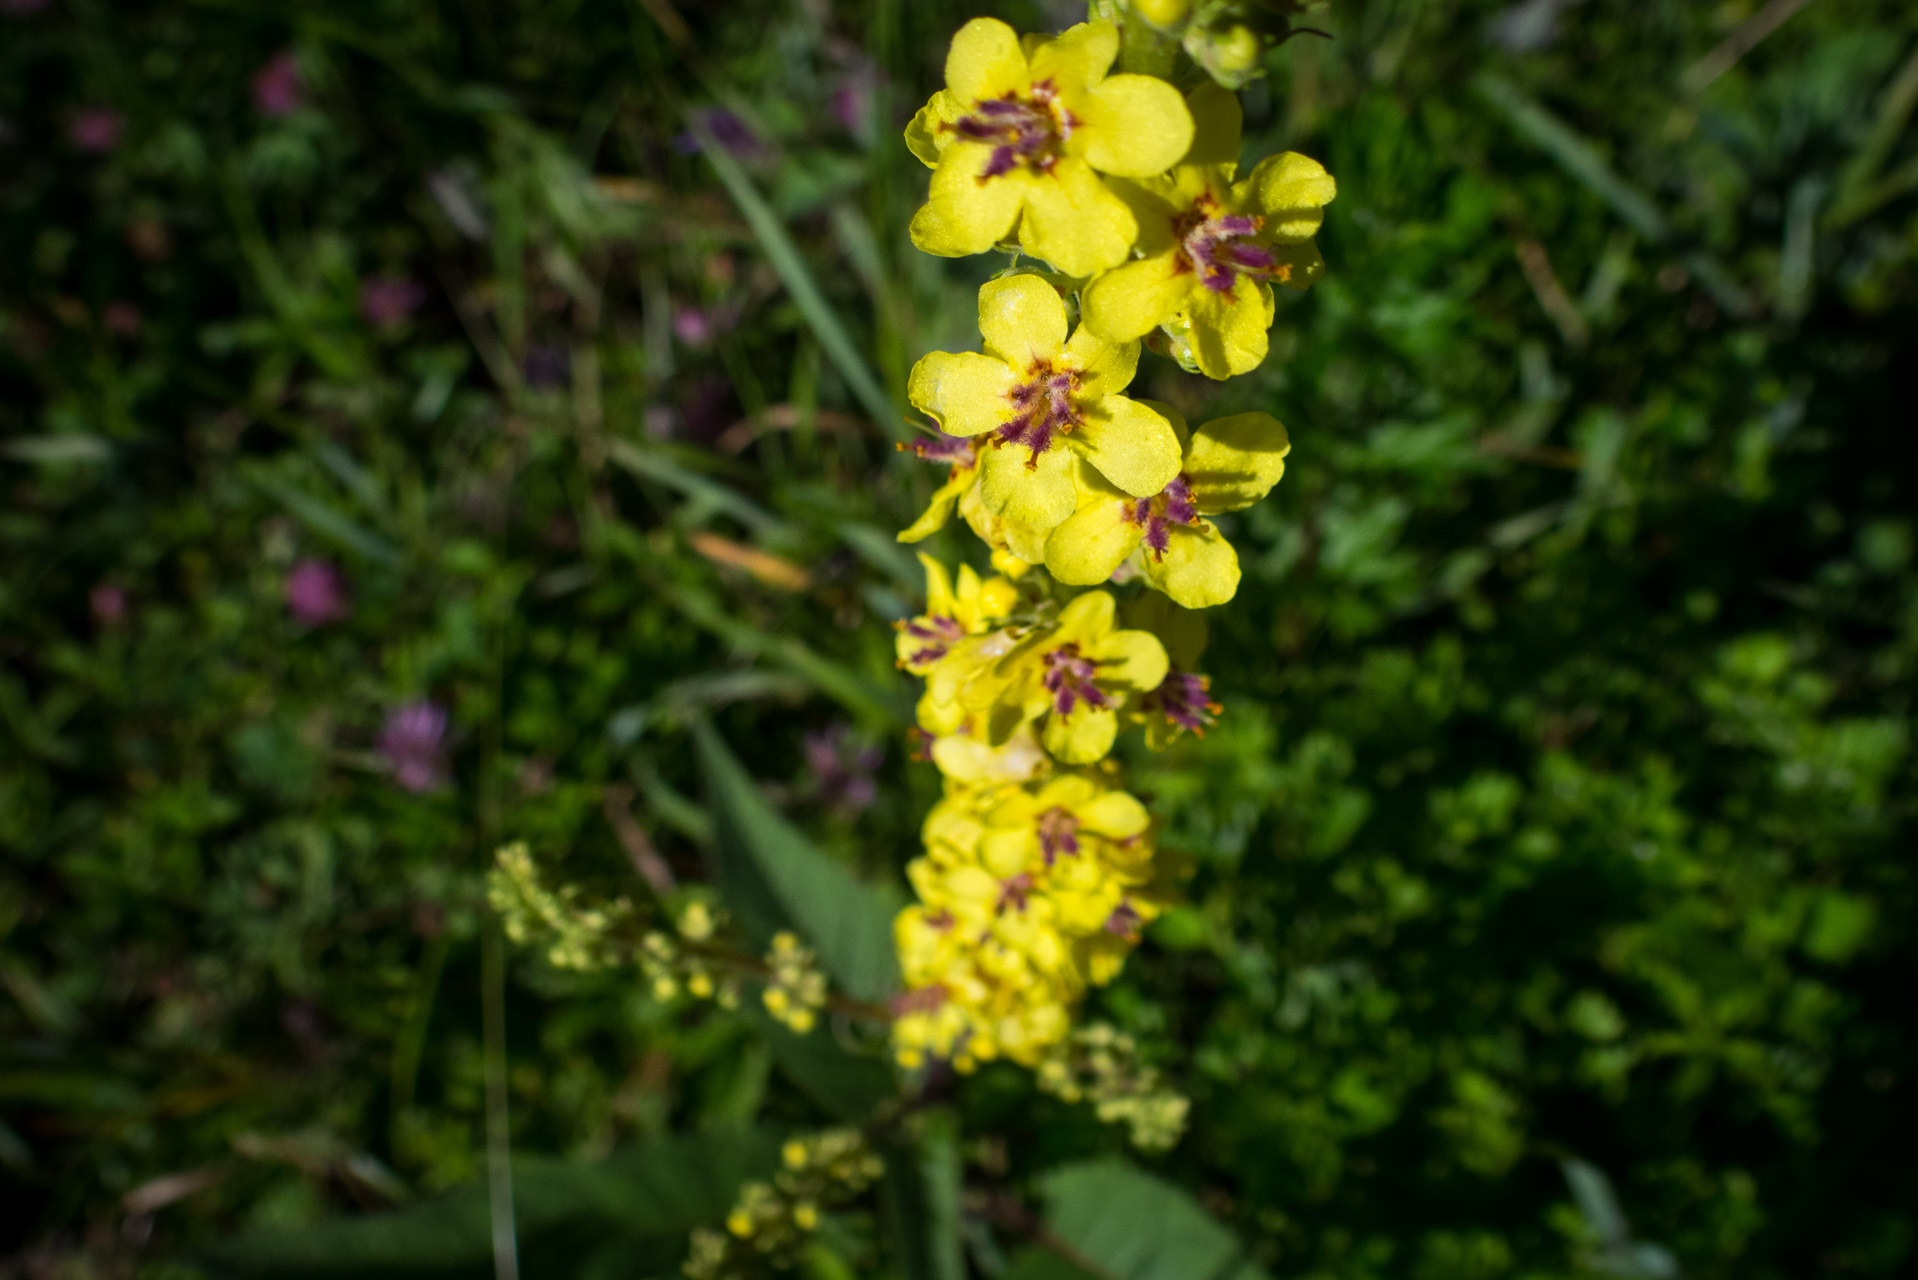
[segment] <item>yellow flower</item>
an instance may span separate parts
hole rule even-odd
[[[921,552],[919,558],[928,578],[926,613],[896,624],[896,655],[900,667],[922,676],[951,650],[951,646],[967,636],[979,634],[1009,615],[1018,602],[1018,589],[1003,576],[982,580],[968,564],[960,566],[956,588],[950,574],[940,562]]]
[[[1166,673],[1166,656],[1161,643],[1147,632],[1118,629],[1114,599],[1106,592],[1088,592],[1068,603],[1052,626],[1034,629],[1015,641],[992,665],[992,680],[975,680],[970,687],[941,691],[961,701],[982,723],[987,742],[1004,742],[1019,725],[1042,718],[1041,743],[1054,758],[1068,764],[1088,764],[1106,755],[1116,735],[1118,710],[1126,699],[1156,688]],[[943,665],[932,673],[929,688],[951,678]]]
[[[1008,740],[996,747],[966,734],[951,734],[935,739],[930,746],[930,757],[950,785],[987,785],[1026,781],[1042,775],[1049,767],[1050,762],[1028,724],[1014,732]]]
[[[1263,498],[1282,476],[1290,444],[1283,425],[1266,413],[1246,413],[1208,422],[1187,438],[1183,419],[1167,406],[1157,406],[1171,419],[1174,430],[1186,444],[1181,472],[1151,498],[1127,494],[1084,467],[1078,473],[1079,497],[1076,512],[1052,530],[1046,542],[1045,567],[1059,581],[1073,586],[1105,582],[1135,551],[1141,554],[1141,567],[1147,582],[1186,608],[1205,608],[1231,600],[1241,575],[1235,551],[1206,516],[1249,506]]]
[[[1133,213],[1103,183],[1098,174],[1144,177],[1166,171],[1184,156],[1192,140],[1192,119],[1176,88],[1151,76],[1105,74],[1119,51],[1119,33],[1110,22],[1081,23],[1056,38],[1024,46],[1012,28],[994,19],[976,18],[955,34],[946,62],[946,88],[933,96],[905,132],[909,148],[934,171],[927,203],[912,220],[913,244],[938,256],[960,256],[984,252],[1015,232],[1022,248],[1069,275],[1084,277],[1124,261],[1137,231]]]
[[[914,366],[907,389],[914,405],[934,418],[947,434],[964,437],[987,436],[991,448],[981,451],[979,495],[986,508],[1010,521],[1047,531],[1071,514],[1076,503],[1071,464],[1076,455],[1122,491],[1143,497],[1159,492],[1179,471],[1179,443],[1164,416],[1121,394],[1136,372],[1139,349],[1137,343],[1107,344],[1082,327],[1067,340],[1067,310],[1055,288],[1036,276],[1018,275],[990,281],[979,291],[979,317],[985,353],[931,352]]]
[[[1093,279],[1083,297],[1085,328],[1113,343],[1137,340],[1159,325],[1168,326],[1197,369],[1215,380],[1248,371],[1264,361],[1274,310],[1272,281],[1302,291],[1324,270],[1313,237],[1322,222],[1322,209],[1335,195],[1335,182],[1319,163],[1292,151],[1264,159],[1244,180],[1235,182],[1241,118],[1235,97],[1213,84],[1195,90],[1190,101],[1201,132],[1187,161],[1169,174],[1121,185],[1138,216],[1140,258]]]

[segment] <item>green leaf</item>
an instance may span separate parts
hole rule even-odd
[[[1187,1193],[1120,1160],[1105,1160],[1070,1166],[1048,1175],[1042,1182],[1048,1232],[1070,1251],[1065,1261],[1113,1280],[1269,1280],[1231,1231],[1213,1219]],[[1039,1273],[1015,1267],[1015,1274],[1036,1280]]]
[[[882,1000],[898,988],[898,973],[891,928],[895,907],[892,895],[859,881],[848,869],[828,857],[771,806],[716,731],[703,718],[692,725],[715,827],[715,879],[748,930],[761,942],[788,925],[803,934],[837,984],[859,999]]]
[[[397,564],[401,558],[400,550],[385,539],[366,529],[329,504],[308,494],[262,468],[253,468],[247,476],[255,486],[280,503],[289,513],[315,533],[370,560],[387,565]]]
[[[579,1275],[588,1253],[623,1244],[628,1254],[663,1272],[671,1271],[692,1228],[724,1217],[744,1179],[768,1173],[776,1164],[776,1141],[757,1130],[722,1130],[698,1135],[659,1139],[590,1165],[532,1158],[518,1160],[514,1176],[515,1216],[525,1274],[543,1276]],[[327,1222],[311,1228],[255,1233],[215,1247],[201,1260],[216,1277],[270,1276],[283,1280],[429,1275],[439,1277],[492,1275],[491,1238],[486,1195],[483,1187],[466,1187],[397,1213]],[[646,1241],[657,1242],[648,1250],[634,1247]]]

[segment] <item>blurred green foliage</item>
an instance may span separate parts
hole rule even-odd
[[[912,358],[971,340],[975,267],[913,254],[903,229],[925,181],[896,128],[933,86],[959,0],[334,2],[0,2],[0,1175],[10,1207],[0,1271],[23,1278],[251,1273],[232,1236],[399,1205],[482,1177],[487,1116],[483,873],[495,844],[524,838],[557,877],[642,898],[633,849],[696,881],[740,838],[722,738],[796,827],[885,901],[938,784],[899,747],[911,691],[892,669],[890,629],[920,585],[892,538],[938,477],[892,450]],[[1911,695],[1918,645],[1911,423],[1918,392],[1918,20],[1901,0],[1793,5],[1337,0],[1247,90],[1248,155],[1300,148],[1337,174],[1322,284],[1282,310],[1265,370],[1214,388],[1149,358],[1141,390],[1190,412],[1274,411],[1295,441],[1290,476],[1230,530],[1248,570],[1206,660],[1227,713],[1210,736],[1131,763],[1197,877],[1100,1008],[1192,1096],[1193,1132],[1148,1174],[1113,1162],[1123,1138],[1006,1067],[959,1082],[873,1204],[832,1219],[814,1274],[1165,1276],[1263,1272],[1298,1277],[1897,1276],[1918,1252],[1914,1093]],[[529,953],[509,960],[502,1084],[520,1171],[522,1233],[569,1242],[544,1274],[674,1274],[683,1233],[782,1132],[871,1107],[873,1064],[749,1014],[650,1000],[631,974],[562,974]],[[424,699],[446,708],[445,787],[406,791],[380,749],[389,714]],[[288,572],[316,558],[338,570],[345,616],[304,624],[288,611]],[[873,801],[807,756],[803,737],[842,723],[841,757],[884,745]],[[471,1190],[412,1210],[427,1241],[484,1227]],[[684,1200],[635,1219],[644,1183],[664,1159]],[[985,5],[1027,29],[1073,21],[1072,5]],[[1124,1243],[1144,1223],[1191,1242],[1189,1256]],[[966,1241],[888,1247],[931,1221]]]

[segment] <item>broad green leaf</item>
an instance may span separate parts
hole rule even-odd
[[[1268,1280],[1267,1273],[1252,1260],[1235,1234],[1208,1215],[1187,1193],[1120,1160],[1106,1160],[1065,1167],[1047,1176],[1042,1183],[1047,1231],[1072,1252],[1069,1260],[1116,1280]]]
[[[770,1135],[754,1130],[723,1130],[706,1134],[660,1139],[589,1165],[534,1158],[519,1159],[514,1174],[515,1217],[525,1275],[564,1276],[579,1274],[588,1255],[622,1243],[630,1256],[670,1273],[692,1228],[723,1218],[743,1180],[769,1172],[776,1160],[776,1142]],[[277,1280],[326,1280],[331,1277],[484,1276],[492,1274],[490,1224],[484,1187],[465,1187],[401,1212],[244,1236],[210,1250],[202,1260],[215,1277],[273,1277]]]
[[[710,723],[695,719],[693,730],[715,827],[715,879],[748,930],[761,942],[788,925],[803,935],[837,985],[859,999],[882,1000],[898,988],[898,973],[890,925],[896,908],[891,895],[865,883],[822,852],[771,806]]]

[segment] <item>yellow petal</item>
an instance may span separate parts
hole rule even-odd
[[[1287,152],[1262,160],[1247,179],[1265,221],[1262,229],[1267,235],[1302,239],[1316,233],[1322,221],[1322,207],[1336,196],[1336,182],[1320,163],[1296,152]]]
[[[1085,407],[1083,425],[1066,438],[1104,478],[1124,491],[1140,498],[1156,495],[1180,472],[1181,458],[1180,444],[1166,419],[1140,403],[1123,396],[1107,396]]]
[[[1193,610],[1227,603],[1235,594],[1241,576],[1236,551],[1209,520],[1194,526],[1176,526],[1169,531],[1168,546],[1163,558],[1147,555],[1144,568],[1147,580],[1181,606]]]
[[[1138,228],[1134,248],[1139,255],[1150,257],[1168,252],[1177,247],[1177,221],[1191,203],[1177,191],[1176,184],[1162,177],[1141,179],[1109,177],[1105,180],[1108,188],[1132,210]]]
[[[1165,679],[1169,660],[1161,642],[1147,631],[1121,630],[1113,632],[1103,640],[1087,647],[1090,654],[1101,662],[1098,678],[1100,684],[1144,692],[1154,689]]]
[[[1010,407],[1006,398],[1019,379],[1012,369],[1002,361],[979,353],[934,352],[923,357],[914,367],[909,379],[908,394],[913,405],[934,418],[949,435],[972,436],[994,429],[1007,419]]]
[[[985,252],[1011,233],[1032,177],[1022,167],[990,178],[982,176],[991,156],[991,148],[972,142],[959,142],[947,147],[931,179],[928,204],[914,217],[910,232],[916,248],[940,256],[962,256]]]
[[[1128,263],[1095,277],[1082,296],[1084,328],[1110,342],[1135,342],[1179,313],[1185,306],[1198,274],[1184,267],[1175,254],[1168,252]]]
[[[926,553],[921,552],[916,555],[927,577],[926,610],[927,615],[951,616],[954,610],[954,593],[952,580],[948,571],[942,563]]]
[[[1186,316],[1190,323],[1189,340],[1201,373],[1219,380],[1257,368],[1267,354],[1274,304],[1270,286],[1243,276],[1236,280],[1230,293],[1220,294],[1203,287],[1190,292]]]
[[[929,168],[936,167],[944,149],[952,140],[951,132],[940,129],[940,125],[949,122],[957,116],[956,103],[946,91],[942,90],[933,95],[914,117],[903,134],[909,150]]]
[[[1135,218],[1126,204],[1104,186],[1086,163],[1068,156],[1056,163],[1048,173],[1030,176],[1023,190],[1024,214],[1019,223],[1019,239],[1023,248],[1068,275],[1084,277],[1120,264],[1128,254],[1137,230]]]
[[[1090,764],[1104,757],[1109,751],[1116,736],[1117,714],[1110,708],[1096,708],[1081,704],[1069,715],[1053,714],[1048,718],[1042,738],[1046,750],[1059,760],[1069,764]]]
[[[968,22],[954,35],[946,61],[946,82],[948,91],[969,110],[976,101],[1025,90],[1029,82],[1027,62],[1016,32],[1004,22],[981,16]]]
[[[1116,602],[1108,592],[1097,591],[1083,594],[1073,599],[1059,614],[1053,639],[1057,643],[1086,643],[1103,637],[1112,630],[1116,614]]]
[[[1117,493],[1082,503],[1076,512],[1051,531],[1045,545],[1045,567],[1056,580],[1067,585],[1095,585],[1106,581],[1140,544],[1140,530],[1124,518],[1129,499]]]
[[[1138,342],[1108,342],[1081,326],[1063,350],[1064,362],[1080,370],[1079,398],[1082,402],[1120,393],[1129,385],[1135,376],[1140,353]]]
[[[1068,320],[1065,304],[1056,289],[1038,276],[1027,274],[988,281],[980,290],[978,298],[979,325],[987,352],[1018,370],[1024,370],[1037,360],[1054,358],[1066,344]]]
[[[1303,292],[1324,273],[1324,263],[1315,242],[1309,239],[1297,242],[1282,241],[1269,246],[1282,273],[1274,279],[1279,279],[1287,288],[1297,292]]]
[[[920,541],[942,528],[949,522],[956,504],[977,479],[976,469],[957,470],[933,495],[924,512],[896,537],[898,542],[910,544]]]
[[[1012,555],[1029,564],[1043,563],[1045,543],[1051,526],[1040,526],[1013,520],[1001,519],[1000,530],[1009,551]]]
[[[1029,467],[1030,452],[1013,444],[987,450],[982,457],[981,496],[986,506],[1008,520],[1049,531],[1072,513],[1077,496],[1071,479],[1071,455],[1067,450],[1056,447],[1038,455]]]
[[[1241,147],[1243,113],[1238,96],[1209,78],[1186,96],[1186,103],[1194,122],[1193,144],[1181,162],[1187,166],[1209,165],[1236,167]]]
[[[1093,800],[1077,805],[1073,811],[1083,827],[1111,839],[1128,839],[1145,831],[1150,824],[1149,816],[1141,803],[1127,792],[1108,791]]]
[[[1185,470],[1198,511],[1206,515],[1241,509],[1260,501],[1282,477],[1290,446],[1287,431],[1277,419],[1264,412],[1249,412],[1207,422],[1195,432],[1186,455]]]
[[[1167,82],[1151,76],[1124,74],[1111,77],[1091,91],[1084,104],[1085,119],[1079,130],[1086,139],[1084,157],[1093,168],[1121,176],[1145,177],[1164,172],[1180,162],[1192,145],[1194,124],[1182,95]]]
[[[1071,97],[1103,79],[1119,51],[1120,41],[1118,30],[1111,22],[1098,21],[1078,24],[1035,48],[1030,60],[1030,73],[1033,83],[1048,79]]]

